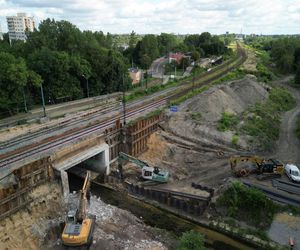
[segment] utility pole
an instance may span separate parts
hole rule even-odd
[[[83,74],[82,73],[82,78],[83,76],[86,80],[86,84],[87,86],[86,85],[87,91],[87,98],[89,98],[89,88],[88,77]]]
[[[44,117],[46,117],[46,113],[45,104],[44,95],[42,83],[40,89],[41,87],[41,96],[42,100],[43,110]]]
[[[23,95],[24,105],[24,109],[26,113],[28,112],[26,99],[24,87],[23,90]]]

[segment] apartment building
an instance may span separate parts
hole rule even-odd
[[[17,16],[9,16],[7,17],[7,21],[9,37],[10,42],[13,40],[21,40],[25,41],[26,40],[26,36],[25,32],[29,31],[31,32],[33,31],[35,27],[35,23],[33,17],[27,17],[26,13],[18,13]]]

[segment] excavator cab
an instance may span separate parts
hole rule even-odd
[[[78,221],[76,220],[77,212],[79,210],[70,210],[69,212],[68,210],[67,219],[67,223],[75,223]]]

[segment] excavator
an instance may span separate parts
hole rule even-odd
[[[163,170],[157,167],[153,167],[151,166],[147,163],[134,157],[129,155],[122,152],[119,153],[118,162],[119,166],[122,166],[123,163],[127,161],[131,162],[138,166],[138,167],[142,169],[142,177],[144,180],[148,180],[161,183],[165,183],[168,182],[169,174],[169,172],[165,170]]]
[[[67,247],[83,247],[88,246],[92,243],[92,239],[95,222],[95,218],[89,218],[87,215],[87,193],[89,189],[90,185],[90,173],[91,172],[87,171],[83,186],[80,192],[80,196],[78,209],[73,210],[69,210],[66,221],[64,229],[61,236],[62,244]]]
[[[230,158],[231,172],[238,177],[243,177],[247,176],[252,173],[256,173],[260,175],[257,179],[261,180],[280,177],[284,172],[284,164],[279,161],[275,159],[269,159],[267,160],[257,156],[231,156]],[[238,162],[239,163],[244,163],[246,162],[250,162],[254,163],[255,167],[254,169],[245,168],[241,168],[237,169]]]

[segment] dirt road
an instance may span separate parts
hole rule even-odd
[[[285,113],[282,119],[280,134],[279,140],[277,144],[277,148],[275,153],[275,157],[286,163],[288,162],[295,163],[300,166],[300,140],[295,136],[296,122],[297,118],[300,114],[300,91],[287,85],[290,77],[286,77],[279,82],[280,85],[285,87],[289,89],[294,96],[296,100],[296,106],[291,110]]]

